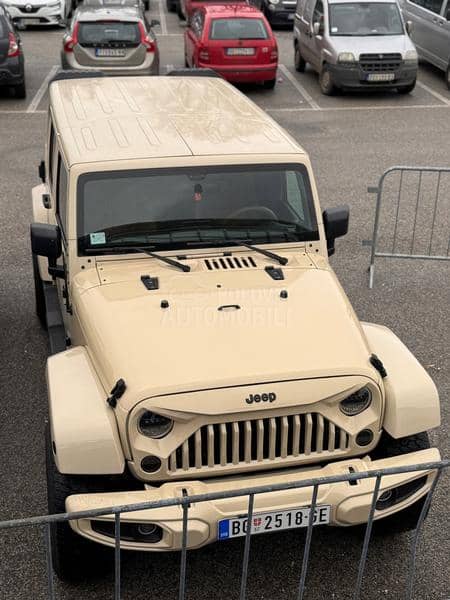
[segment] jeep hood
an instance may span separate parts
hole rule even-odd
[[[343,375],[366,375],[378,381],[378,375],[369,362],[370,352],[358,320],[333,272],[327,269],[283,267],[284,281],[273,281],[263,268],[251,271],[182,273],[164,265],[155,269],[153,262],[135,261],[123,273],[112,260],[99,268],[101,284],[92,286],[83,285],[82,274],[76,276],[72,293],[73,307],[81,325],[89,354],[107,392],[120,377],[126,381],[127,389],[120,403],[122,409],[129,410],[139,401],[156,395],[248,384]],[[159,276],[159,290],[147,290],[140,276],[147,274],[151,267],[152,276]]]

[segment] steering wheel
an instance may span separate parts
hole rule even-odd
[[[277,215],[269,208],[264,206],[249,206],[238,209],[226,217],[230,219],[239,218],[260,218],[273,220],[277,221],[278,219]]]

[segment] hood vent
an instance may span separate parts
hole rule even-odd
[[[230,256],[226,256],[228,257],[223,257],[211,259],[205,259],[204,262],[208,270],[228,270],[248,268],[256,268],[257,266],[256,261],[250,256],[244,257]]]

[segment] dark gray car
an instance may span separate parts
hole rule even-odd
[[[6,87],[13,89],[17,98],[26,98],[26,93],[24,63],[24,57],[20,37],[8,13],[4,7],[0,5],[0,87]]]

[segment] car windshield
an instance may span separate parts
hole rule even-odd
[[[304,165],[288,165],[270,166],[215,167],[122,171],[83,174],[78,180],[77,193],[77,223],[79,252],[84,253],[107,253],[109,249],[120,250],[120,246],[145,246],[154,249],[183,249],[206,246],[222,246],[234,240],[244,240],[248,243],[275,243],[319,240],[319,235],[308,174]]]
[[[140,34],[138,24],[134,22],[108,22],[99,21],[95,22],[82,22],[79,24],[78,37],[78,42],[84,46],[96,46],[111,43],[138,44],[140,41]]]
[[[403,25],[398,7],[396,3],[357,2],[353,3],[329,4],[330,35],[335,36],[369,36],[402,35],[404,32]]]
[[[261,19],[249,18],[221,18],[212,20],[210,35],[210,40],[234,40],[257,39],[263,40],[268,38],[268,34],[264,23]]]

